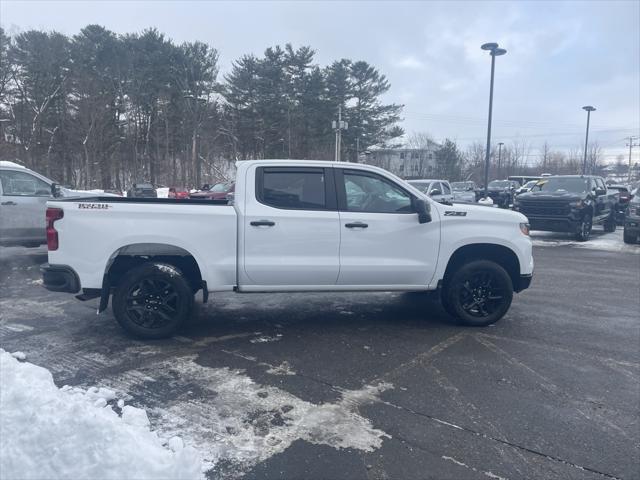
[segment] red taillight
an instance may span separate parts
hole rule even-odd
[[[55,221],[63,218],[64,214],[63,210],[58,208],[47,208],[46,215],[47,226],[46,229],[47,242],[48,250],[51,251],[57,250],[59,245],[58,237],[58,233],[55,229],[54,223]]]

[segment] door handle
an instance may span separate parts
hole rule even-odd
[[[368,228],[368,224],[361,222],[356,222],[352,223],[349,223],[345,224],[345,227],[348,228]]]
[[[15,206],[18,204],[12,201],[5,201],[7,202],[2,202],[0,205],[7,206]]]
[[[251,221],[250,224],[252,226],[266,226],[270,227],[275,225],[275,222],[268,220],[261,220],[259,221]]]

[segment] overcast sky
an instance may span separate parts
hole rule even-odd
[[[118,33],[133,32],[154,26],[177,42],[197,40],[206,41],[220,50],[222,74],[229,69],[232,61],[246,53],[260,54],[266,47],[278,44],[311,45],[317,52],[316,59],[321,66],[340,58],[369,61],[390,79],[391,90],[384,100],[405,104],[403,126],[407,132],[428,132],[437,139],[451,137],[465,145],[474,140],[485,141],[490,67],[490,55],[480,50],[481,43],[496,41],[509,52],[496,60],[493,140],[507,143],[519,138],[531,143],[533,153],[546,140],[556,149],[578,147],[584,140],[586,113],[580,107],[590,104],[598,109],[591,116],[591,138],[599,142],[609,162],[625,149],[626,137],[640,134],[640,1],[429,2],[321,2],[107,1],[0,1],[0,23],[10,34],[32,28],[56,30],[72,36],[89,23],[98,23]],[[636,148],[635,159],[640,159],[640,148]]]

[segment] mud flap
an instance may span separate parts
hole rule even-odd
[[[99,314],[104,311],[108,307],[111,285],[108,276],[105,274],[103,277],[102,287],[100,295],[100,300],[97,312]]]

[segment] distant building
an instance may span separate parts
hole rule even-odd
[[[427,148],[405,148],[383,149],[372,149],[359,156],[359,162],[383,168],[404,179],[430,178],[435,174],[437,161],[436,156],[436,152],[441,146],[434,142],[430,142]]]

